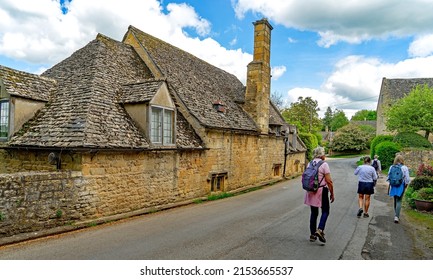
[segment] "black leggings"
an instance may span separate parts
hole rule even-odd
[[[327,219],[329,215],[330,211],[330,205],[328,193],[328,188],[324,187],[322,191],[322,208],[321,206],[322,212],[318,228],[324,231]],[[319,213],[319,209],[318,207],[310,206],[311,210],[310,221],[310,232],[312,235],[316,232],[317,226],[317,220]]]

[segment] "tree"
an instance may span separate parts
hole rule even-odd
[[[330,127],[331,131],[336,131],[349,123],[349,121],[345,114],[342,110],[336,109],[333,114],[333,115]]]
[[[310,97],[302,98],[304,97],[298,97],[298,101],[291,104],[289,108],[285,109],[282,113],[283,116],[288,123],[295,124],[301,132],[312,132],[320,130],[321,125],[321,121],[318,116],[318,111],[320,110],[318,107],[318,102]]]
[[[368,121],[377,120],[377,114],[375,110],[367,110],[366,109],[358,111],[352,116],[351,121]]]
[[[275,92],[271,94],[270,98],[272,102],[277,108],[280,112],[283,109],[284,101],[281,93],[277,92]]]
[[[326,128],[331,131],[335,131],[349,123],[349,121],[344,112],[344,111],[337,109],[334,111],[329,107],[328,107],[323,119],[322,120],[323,126],[322,130],[326,130]]]
[[[409,94],[395,102],[394,104],[385,111],[386,121],[386,126],[389,131],[406,132],[416,132],[421,130],[425,130],[425,138],[428,138],[429,134],[433,131],[433,88],[429,88],[427,85],[417,85]]]
[[[323,125],[323,129],[322,130],[330,129],[333,116],[333,112],[331,108],[329,107],[327,107],[327,109],[322,120]]]

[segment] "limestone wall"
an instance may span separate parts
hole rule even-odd
[[[82,177],[80,172],[22,172],[11,174],[0,174],[0,238],[20,233],[32,232],[63,225],[78,220],[85,220],[95,207],[93,203],[95,200],[95,194],[86,190],[86,182]]]
[[[47,163],[48,152],[32,151],[1,151],[0,170],[5,174],[0,174],[0,235],[12,235],[18,233],[50,228],[79,221],[83,222],[101,218],[174,204],[206,196],[211,193],[215,175],[222,176],[222,180],[218,182],[220,189],[215,191],[226,192],[261,184],[282,178],[284,165],[284,142],[282,137],[249,135],[227,132],[208,131],[206,136],[208,149],[183,151],[179,150],[155,151],[105,151],[76,153],[62,153],[62,170],[58,171]],[[294,176],[302,173],[305,153],[288,155],[286,165],[286,177]],[[22,170],[33,170],[33,172],[22,172]]]
[[[399,153],[403,156],[405,163],[405,164],[409,169],[414,171],[415,172],[416,172],[420,164],[425,163],[423,164],[433,165],[433,150],[406,150]]]

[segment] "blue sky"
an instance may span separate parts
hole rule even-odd
[[[120,41],[128,26],[132,25],[183,49],[235,75],[245,84],[246,66],[252,59],[253,37],[253,21],[266,17],[274,28],[272,32],[271,61],[273,76],[271,91],[282,96],[287,105],[297,100],[299,96],[305,97],[309,96],[318,101],[322,116],[327,107],[344,110],[348,118],[359,109],[376,109],[382,78],[408,78],[433,77],[433,12],[433,0],[362,0],[344,1],[322,0],[159,0],[71,0],[1,0],[0,5],[0,65],[38,74],[64,59],[96,37],[98,32]]]

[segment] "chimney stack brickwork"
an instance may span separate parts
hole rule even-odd
[[[268,134],[269,130],[269,110],[270,88],[271,79],[270,66],[270,55],[271,31],[273,28],[265,18],[254,22],[254,48],[253,61],[248,65],[247,72],[247,80],[245,101],[245,110],[250,114],[257,124],[259,129],[262,134]]]

